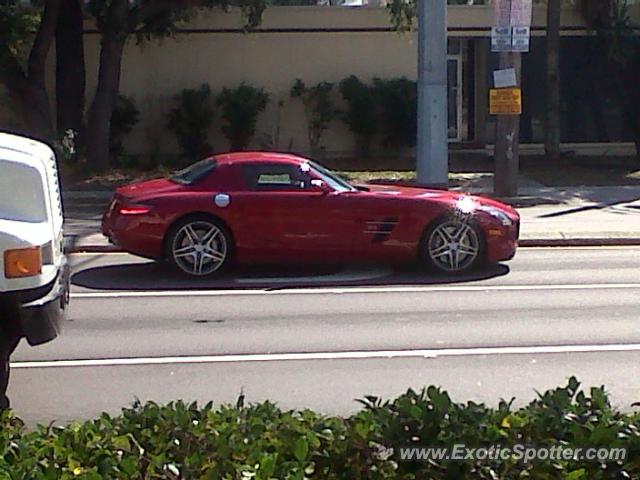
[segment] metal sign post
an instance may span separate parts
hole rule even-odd
[[[418,85],[418,122],[417,155],[417,181],[422,185],[447,188],[448,184],[448,119],[447,96],[447,43],[446,2],[442,0],[418,0],[419,40]]]

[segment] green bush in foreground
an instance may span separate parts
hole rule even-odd
[[[433,387],[420,392],[410,391],[393,401],[386,402],[370,397],[362,402],[366,408],[350,418],[325,417],[310,411],[282,411],[270,402],[242,408],[224,406],[215,410],[209,405],[200,407],[179,402],[161,406],[155,404],[135,405],[117,417],[103,415],[95,420],[59,428],[39,426],[35,431],[27,431],[20,420],[7,414],[0,417],[0,479],[247,479],[432,479],[563,479],[567,480],[640,479],[640,414],[623,414],[612,408],[602,387],[592,389],[588,395],[580,391],[576,380],[572,379],[566,387],[547,392],[524,408],[514,409],[511,403],[501,402],[497,409],[474,403],[453,403],[447,393]],[[603,464],[584,461],[524,462],[515,460],[450,462],[446,461],[414,462],[400,461],[399,448],[413,445],[429,447],[452,446],[456,444],[479,447],[499,444],[506,447],[521,444],[543,447],[561,444],[566,447],[623,447],[628,449],[627,460]]]

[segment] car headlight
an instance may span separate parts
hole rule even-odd
[[[512,219],[506,214],[502,211],[494,207],[486,206],[480,206],[478,210],[486,213],[500,221],[501,224],[508,227],[513,225]]]
[[[467,196],[463,196],[456,201],[455,207],[455,211],[460,214],[467,215],[471,214],[477,210],[478,206],[477,202],[471,197]]]

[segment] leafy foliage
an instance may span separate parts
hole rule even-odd
[[[381,128],[384,133],[383,145],[388,148],[398,148],[415,146],[417,141],[417,84],[403,77],[394,79],[374,79],[374,87],[381,110]]]
[[[118,97],[111,119],[110,144],[110,153],[116,159],[124,153],[124,140],[138,122],[140,113],[133,98],[127,97],[122,95]]]
[[[37,31],[40,22],[41,14],[41,8],[30,3],[13,0],[4,0],[0,2],[0,44],[7,48],[10,53],[16,56],[24,52],[28,48],[33,37]],[[0,49],[0,55],[4,55],[1,48]],[[3,62],[7,59],[0,58]]]
[[[312,152],[317,152],[320,148],[321,139],[324,131],[328,129],[331,122],[339,113],[334,106],[331,97],[331,93],[333,88],[333,84],[328,82],[322,82],[312,87],[307,87],[301,79],[297,79],[290,92],[290,96],[295,99],[300,99],[304,106],[307,121],[309,144]]]
[[[372,87],[363,83],[355,76],[351,76],[340,82],[339,89],[344,99],[348,104],[348,108],[342,115],[343,121],[349,126],[350,130],[359,137],[361,154],[366,158],[370,157],[372,137],[375,135],[377,129],[376,120],[376,104],[374,92]]]
[[[250,29],[258,25],[264,10],[267,4],[265,0],[181,0],[177,1],[163,0],[88,0],[86,6],[87,10],[95,19],[99,29],[103,32],[109,31],[126,35],[135,33],[138,42],[170,36],[178,32],[183,24],[198,14],[199,9],[217,8],[226,9],[233,6],[240,7],[246,19],[246,27]],[[124,11],[124,15],[118,15],[119,10]]]
[[[640,41],[635,33],[629,10],[629,4],[627,0],[579,0],[578,5],[587,22],[598,35],[600,39],[607,47],[610,62],[624,67],[635,61],[640,47]]]
[[[80,480],[107,479],[296,479],[313,478],[337,480],[367,479],[494,480],[541,479],[604,480],[640,478],[640,413],[625,414],[613,409],[603,388],[592,388],[589,393],[582,392],[576,379],[571,379],[565,387],[545,392],[529,405],[516,410],[511,402],[501,401],[496,409],[472,402],[456,404],[445,391],[435,387],[409,392],[390,402],[369,396],[362,400],[365,408],[350,418],[326,417],[310,411],[284,411],[271,404],[225,406],[215,409],[209,404],[203,407],[178,401],[162,407],[155,403],[137,404],[115,417],[104,414],[97,419],[64,427],[41,427],[27,431],[21,421],[7,413],[0,414],[0,478],[57,479],[76,478]],[[513,458],[498,460],[432,460],[428,462],[402,461],[399,456],[401,446],[451,447],[462,444],[473,447],[497,445],[508,448],[518,444],[541,446],[628,448],[627,460],[609,463],[569,460],[524,462]]]
[[[211,102],[211,90],[209,85],[204,84],[198,89],[185,89],[175,97],[176,106],[168,114],[167,127],[176,135],[178,143],[184,154],[187,162],[199,160],[204,155],[210,153],[212,148],[208,141],[208,132],[213,123],[214,111]]]
[[[400,31],[404,31],[411,30],[415,25],[417,17],[417,11],[416,0],[389,0],[387,3],[387,9],[391,17],[392,24]],[[447,0],[448,5],[483,5],[489,2],[486,0]]]
[[[241,150],[245,149],[255,134],[257,118],[260,112],[263,112],[268,104],[269,96],[264,90],[243,83],[235,89],[229,89],[225,88],[217,97],[216,102],[221,111],[221,115],[226,123],[222,126],[222,130],[229,141],[232,150]]]
[[[638,108],[640,101],[640,91],[637,86],[638,82],[637,73],[640,68],[640,40],[637,35],[629,10],[630,0],[577,0],[578,6],[589,26],[595,31],[599,40],[607,52],[607,60],[609,67],[609,76],[614,80],[615,88],[626,126],[632,134],[636,148],[636,158],[640,160],[640,116]]]

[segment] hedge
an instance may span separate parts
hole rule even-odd
[[[419,392],[411,390],[391,402],[369,396],[361,401],[363,409],[349,418],[324,416],[312,411],[283,411],[272,403],[214,407],[176,402],[163,406],[154,403],[136,404],[114,417],[104,414],[95,420],[59,427],[45,426],[29,429],[9,412],[0,417],[0,479],[198,479],[229,480],[306,479],[434,479],[543,479],[640,479],[640,413],[622,413],[612,407],[604,388],[593,388],[588,392],[581,391],[578,381],[572,378],[566,386],[546,392],[524,407],[515,408],[512,402],[501,401],[496,409],[475,402],[454,403],[446,392],[432,386]],[[405,446],[450,446],[461,443],[471,446],[503,445],[623,447],[628,449],[627,460],[604,464],[584,461],[524,462],[513,458],[505,461],[450,461],[404,462],[397,457],[399,448]]]

